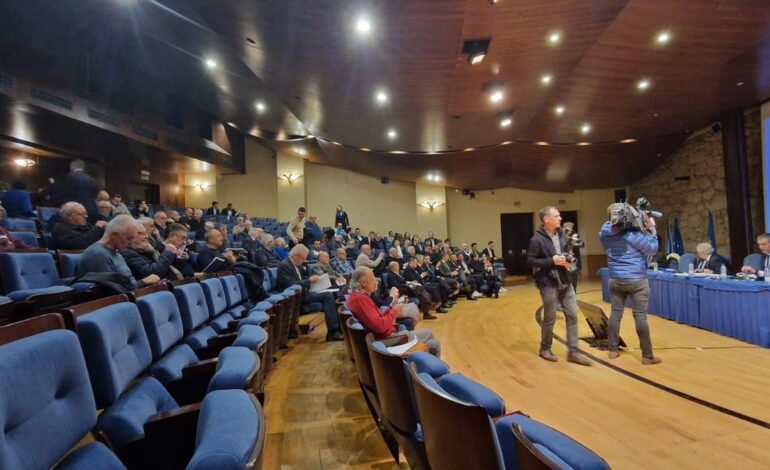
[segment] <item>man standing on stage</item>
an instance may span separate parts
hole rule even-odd
[[[578,352],[577,311],[575,292],[569,279],[568,270],[574,261],[566,252],[567,240],[560,234],[561,218],[559,211],[554,206],[547,206],[538,211],[542,224],[530,241],[527,256],[528,264],[533,268],[535,284],[539,289],[543,304],[543,318],[541,326],[541,340],[539,356],[548,361],[554,362],[558,360],[551,350],[557,308],[560,303],[563,307],[567,326],[568,361],[582,365],[590,366],[591,362]]]
[[[610,276],[609,284],[611,300],[611,313],[608,329],[608,357],[615,360],[618,356],[619,330],[627,298],[631,298],[633,315],[642,353],[642,365],[654,365],[663,361],[659,358],[654,356],[651,343],[649,328],[646,317],[649,297],[649,288],[646,257],[658,252],[658,240],[656,235],[654,218],[646,217],[642,221],[642,215],[626,203],[614,203],[607,208],[611,219],[604,223],[599,233],[600,240],[606,251]]]

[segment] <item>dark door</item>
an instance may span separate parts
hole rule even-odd
[[[526,262],[526,254],[530,239],[534,233],[533,219],[534,213],[515,213],[513,214],[501,214],[501,226],[502,256],[509,274],[524,275],[530,275],[531,271]]]
[[[151,204],[160,204],[160,186],[157,184],[149,184],[145,186],[144,193],[144,198],[146,203]]]

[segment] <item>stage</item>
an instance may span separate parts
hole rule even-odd
[[[505,399],[508,411],[521,410],[581,441],[604,457],[615,468],[767,468],[770,455],[770,350],[654,316],[648,316],[656,355],[664,359],[661,365],[642,367],[630,309],[624,316],[621,334],[630,347],[617,360],[609,361],[605,352],[592,349],[583,341],[580,346],[600,361],[588,368],[565,362],[566,348],[558,341],[552,349],[561,360],[554,365],[538,358],[539,328],[534,318],[541,299],[533,285],[511,287],[499,300],[460,301],[457,306],[437,320],[422,322],[418,327],[431,328],[442,343],[442,357],[454,372],[461,372],[493,389]],[[355,381],[354,366],[347,360],[343,343],[324,344],[322,330],[304,337],[281,362],[267,383],[268,438],[265,459],[265,468],[396,468],[372,422]],[[609,306],[602,301],[599,281],[579,285],[578,299],[601,306],[609,316]],[[561,314],[554,332],[564,338],[564,322]],[[591,334],[582,316],[579,320],[580,336]]]

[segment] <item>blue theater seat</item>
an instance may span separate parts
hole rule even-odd
[[[232,312],[228,310],[228,304],[224,288],[221,282],[218,278],[210,278],[204,280],[200,283],[204,293],[209,312],[210,318],[209,325],[218,333],[222,332],[228,329],[230,322],[237,317]]]
[[[36,224],[34,219],[10,218],[0,219],[0,223],[8,232],[20,232],[24,231],[31,232],[36,232],[37,230]]]
[[[63,250],[58,250],[57,252],[62,278],[68,278],[75,277],[77,270],[77,266],[82,256],[82,250],[73,251]]]
[[[22,241],[28,246],[31,247],[36,248],[40,246],[36,232],[28,231],[9,231],[9,235],[12,237]]]
[[[0,277],[6,296],[17,302],[25,300],[31,296],[45,294],[52,294],[73,291],[72,287],[62,285],[58,275],[53,257],[45,252],[9,252],[0,254]]]

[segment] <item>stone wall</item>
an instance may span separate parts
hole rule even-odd
[[[629,186],[629,200],[633,201],[640,196],[648,197],[654,209],[664,212],[659,231],[664,237],[666,220],[673,222],[674,216],[678,215],[685,248],[688,252],[694,252],[696,244],[706,240],[708,209],[714,213],[716,239],[719,251],[729,256],[728,220],[721,133],[713,133],[710,126],[693,133],[681,147],[652,172]],[[758,108],[753,108],[744,113],[747,154],[749,166],[752,219],[755,227],[763,227],[760,114]],[[690,180],[676,180],[687,176]]]

